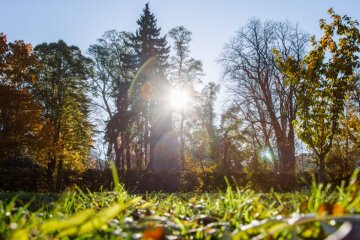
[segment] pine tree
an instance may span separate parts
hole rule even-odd
[[[140,96],[134,100],[141,116],[139,120],[143,124],[144,142],[144,146],[145,162],[148,157],[148,143],[150,146],[150,159],[149,168],[155,170],[162,168],[167,168],[167,163],[171,165],[171,161],[175,161],[171,167],[175,167],[178,156],[174,156],[166,153],[165,149],[167,149],[172,145],[177,149],[177,141],[172,130],[171,110],[167,105],[166,95],[168,94],[170,88],[169,83],[166,77],[168,55],[170,50],[167,46],[166,38],[160,36],[161,28],[157,27],[157,21],[154,14],[150,12],[148,3],[147,3],[140,18],[137,22],[139,27],[132,39],[132,43],[136,52],[134,59],[134,64],[138,72],[137,76],[133,84],[133,92],[132,96]],[[177,152],[175,148],[172,152]]]
[[[159,77],[165,77],[166,68],[168,67],[167,60],[170,49],[167,45],[166,37],[161,37],[160,34],[161,28],[157,27],[157,21],[154,14],[150,12],[149,4],[147,3],[139,20],[136,21],[139,27],[135,34],[132,38],[132,42],[136,53],[134,60],[135,60],[135,65],[137,69],[144,68],[142,71],[142,78],[149,74],[148,78],[154,77],[155,74]],[[145,80],[150,80],[148,79],[142,79]]]

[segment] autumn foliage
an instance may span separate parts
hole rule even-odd
[[[23,157],[27,156],[32,157],[39,156],[41,151],[38,146],[41,142],[43,135],[44,120],[41,116],[41,108],[39,104],[32,94],[31,89],[36,80],[35,70],[37,63],[36,57],[33,54],[31,45],[18,40],[13,43],[8,43],[5,35],[0,33],[0,126],[0,159]]]

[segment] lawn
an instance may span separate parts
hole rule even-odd
[[[350,240],[352,234],[358,234],[360,221],[360,190],[355,173],[349,184],[344,184],[338,187],[325,186],[313,184],[310,188],[298,192],[286,193],[277,193],[272,191],[268,193],[255,192],[249,188],[233,188],[229,187],[223,191],[208,193],[179,193],[175,194],[157,193],[151,193],[139,195],[129,193],[116,181],[114,191],[86,192],[77,189],[73,191],[60,194],[22,193],[0,193],[0,239],[152,239],[323,239],[332,234],[345,234],[350,231]]]

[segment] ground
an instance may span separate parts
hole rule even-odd
[[[347,223],[350,227],[350,234],[355,234],[358,238],[360,219],[360,188],[354,177],[350,183],[336,188],[329,186],[325,187],[315,184],[310,188],[301,192],[283,193],[270,192],[266,193],[256,192],[248,188],[233,188],[229,187],[223,191],[208,193],[180,193],[176,194],[152,193],[139,195],[126,192],[121,184],[116,183],[116,187],[113,192],[84,192],[79,189],[71,192],[59,194],[13,193],[0,193],[0,239],[143,239],[298,239],[323,239],[334,233],[341,227],[345,229]]]

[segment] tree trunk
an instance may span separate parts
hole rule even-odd
[[[274,110],[273,103],[271,96],[272,95],[268,95],[267,104],[271,121],[273,126],[277,142],[277,146],[278,150],[280,167],[280,173],[286,175],[293,181],[295,180],[295,151],[294,130],[292,124],[292,120],[282,119],[287,121],[284,123],[280,124]],[[287,131],[287,126],[288,128],[288,134]]]
[[[280,168],[281,180],[283,189],[288,190],[292,189],[294,188],[296,183],[295,172],[296,159],[295,158],[295,150],[293,142],[290,136],[290,139],[280,139],[280,141],[278,141],[279,147],[278,145],[279,157]]]
[[[115,149],[115,165],[117,170],[120,170],[121,166],[121,154],[120,147],[119,149],[117,142],[114,147]]]
[[[130,170],[131,169],[131,165],[130,150],[130,145],[128,144],[126,148],[126,166],[127,170]]]
[[[53,151],[52,149],[49,153],[50,162],[49,160],[47,172],[48,176],[49,183],[49,187],[51,190],[52,191],[56,190],[56,187],[54,183],[54,175],[57,162],[57,159],[55,151],[58,141],[59,143],[60,129],[60,124],[59,123],[55,124],[56,128],[55,129],[54,134],[52,138],[52,143]]]
[[[318,156],[319,160],[318,175],[318,182],[321,183],[325,183],[324,175],[325,167],[325,155],[322,155]]]
[[[62,171],[63,163],[62,159],[60,159],[58,165],[57,169],[56,182],[56,191],[59,192],[61,191],[62,175]]]
[[[282,130],[275,118],[275,114],[272,114],[272,119],[277,142],[277,146],[278,150],[280,167],[280,173],[285,175],[292,176],[292,178],[295,178],[295,166],[296,162],[295,157],[295,150],[294,131],[290,122],[288,136],[286,136],[286,129]]]
[[[125,168],[125,148],[123,142],[120,147],[121,151],[121,170],[123,170],[124,172]]]
[[[148,102],[146,102],[145,105],[144,116],[145,114],[144,121],[144,161],[146,165],[148,162],[148,153],[149,135],[149,115]]]
[[[136,167],[138,170],[142,170],[142,161],[141,146],[139,149],[139,144],[135,144],[135,150],[134,148],[136,159]]]
[[[284,174],[289,175],[295,176],[295,154],[294,147],[289,144],[290,143],[279,142],[279,146],[280,145],[278,149],[279,153],[280,171],[280,173]]]
[[[228,170],[228,145],[227,132],[225,132],[224,137],[224,148],[223,163],[223,168],[226,173]]]
[[[54,189],[54,182],[53,175],[55,170],[56,164],[56,158],[53,156],[49,156],[49,160],[47,168],[47,173],[48,183],[49,191],[53,191]]]
[[[180,137],[180,147],[179,145],[180,152],[179,150],[180,154],[180,159],[182,167],[183,170],[184,168],[185,163],[184,152],[184,138],[183,134],[184,122],[185,115],[184,113],[184,109],[183,107],[181,114],[181,121],[179,133]]]

